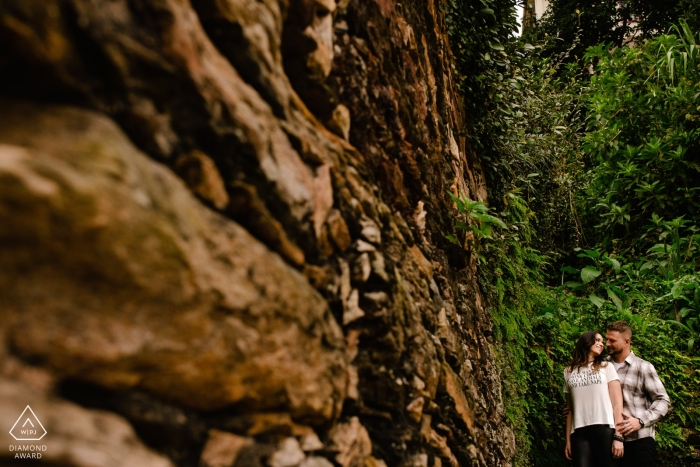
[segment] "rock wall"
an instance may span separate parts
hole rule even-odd
[[[446,192],[460,190],[481,201],[486,197],[482,169],[462,136],[464,114],[452,75],[452,60],[440,1],[324,0],[5,0],[0,3],[0,377],[0,419],[8,425],[29,403],[47,423],[45,462],[59,466],[271,466],[507,466],[514,453],[514,439],[504,417],[488,312],[482,305],[474,256],[443,240],[452,231],[454,207]],[[16,465],[13,452],[0,450],[0,465]]]

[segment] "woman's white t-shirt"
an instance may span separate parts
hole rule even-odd
[[[565,386],[564,393],[570,393],[573,407],[572,432],[578,428],[591,425],[608,425],[613,429],[615,426],[613,410],[608,388],[608,383],[615,380],[619,380],[616,370],[610,362],[604,362],[597,372],[592,371],[592,362],[586,366],[578,368],[571,372],[568,367],[564,372]]]

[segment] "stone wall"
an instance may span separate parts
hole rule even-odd
[[[488,314],[477,286],[475,257],[446,241],[455,208],[446,192],[460,190],[479,200],[486,199],[483,171],[463,136],[464,115],[452,75],[452,58],[441,11],[446,5],[432,0],[398,3],[386,0],[110,0],[4,0],[0,8],[0,420],[11,424],[28,403],[47,421],[45,461],[60,466],[417,466],[507,466],[514,452],[513,435],[505,421]],[[13,453],[2,449],[0,465],[15,465]]]

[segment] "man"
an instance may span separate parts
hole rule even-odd
[[[606,345],[612,362],[619,376],[623,394],[623,421],[616,425],[617,430],[625,437],[624,450],[621,467],[652,467],[656,465],[656,449],[654,424],[667,414],[670,403],[668,395],[652,364],[636,356],[630,349],[632,333],[628,323],[621,321],[615,321],[608,326],[606,336]]]

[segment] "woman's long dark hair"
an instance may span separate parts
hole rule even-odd
[[[591,346],[595,344],[596,335],[602,335],[600,332],[593,330],[584,332],[577,341],[572,355],[572,361],[568,368],[571,373],[576,369],[584,367],[588,364],[588,356]],[[603,352],[593,360],[593,371],[597,372],[604,363],[604,357]]]

